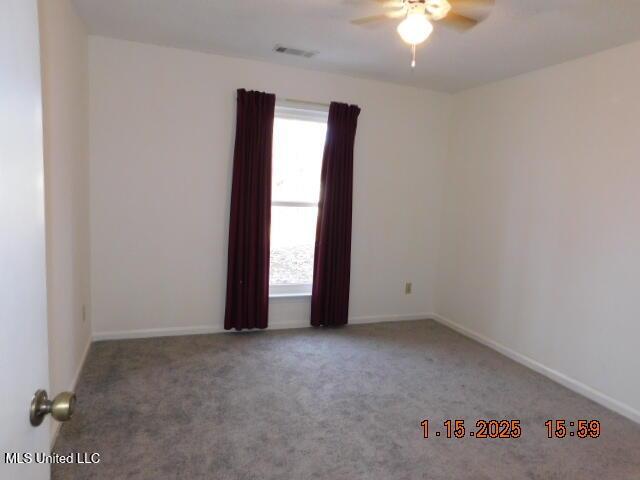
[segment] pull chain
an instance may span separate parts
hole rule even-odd
[[[416,65],[416,46],[414,43],[412,46],[412,60],[411,67],[414,69]]]

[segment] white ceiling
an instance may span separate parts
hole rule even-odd
[[[406,84],[443,91],[454,92],[558,63],[640,39],[640,0],[497,0],[491,16],[473,30],[463,34],[437,26],[430,40],[418,49],[418,66],[413,72],[410,67],[410,50],[395,33],[396,22],[374,28],[352,26],[348,20],[380,12],[375,3],[360,0],[73,0],[92,34],[207,52],[243,57]],[[318,55],[311,59],[293,57],[272,52],[276,44],[317,51]]]

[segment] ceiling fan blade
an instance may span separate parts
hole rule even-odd
[[[400,11],[389,12],[377,15],[370,16],[357,19],[351,21],[352,24],[357,25],[365,25],[369,24],[382,22],[390,19],[399,18],[405,15],[404,11],[400,10]]]
[[[403,8],[405,4],[404,5],[404,1],[400,0],[376,0],[376,2],[382,6],[384,8]]]
[[[462,32],[467,31],[471,29],[476,26],[479,22],[478,21],[462,15],[451,12],[445,17],[437,22],[446,27],[454,29]]]
[[[452,12],[475,20],[478,22],[485,20],[491,13],[492,8],[495,4],[495,0],[449,0],[452,6]]]
[[[407,11],[405,9],[401,9],[399,10],[392,11],[386,13],[387,17],[393,19],[405,17],[407,15]]]
[[[385,14],[378,14],[380,15],[375,15],[352,20],[351,23],[355,25],[366,25],[368,24],[381,22],[387,20],[389,20],[389,17]]]

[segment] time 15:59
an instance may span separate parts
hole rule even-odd
[[[556,420],[549,420],[545,422],[548,438],[564,438],[568,436],[575,437],[583,439],[588,438],[598,438],[601,433],[601,423],[597,420],[578,420],[575,422],[562,419]]]

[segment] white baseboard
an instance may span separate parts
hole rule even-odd
[[[371,316],[353,317],[349,319],[349,324],[355,325],[360,324],[369,324],[387,322],[422,320],[433,319],[434,315],[430,313],[422,313],[420,314],[395,314],[375,316]]]
[[[86,345],[75,373],[73,380],[69,386],[68,391],[75,392],[80,376],[88,355],[92,342],[91,336],[89,337]],[[50,448],[53,449],[56,441],[59,434],[62,423],[54,421],[52,421],[53,429],[51,436]]]
[[[220,333],[225,331],[223,327],[209,326],[192,326],[188,327],[180,327],[158,328],[135,330],[129,330],[105,332],[97,332],[93,334],[93,341],[135,339],[161,337],[193,335]]]
[[[445,326],[490,348],[525,366],[578,393],[603,406],[628,418],[637,423],[640,423],[640,411],[601,392],[583,383],[545,365],[533,359],[515,351],[493,340],[456,323],[449,319],[433,313],[430,318]]]
[[[119,340],[148,338],[172,336],[178,336],[221,333],[235,333],[237,332],[224,330],[223,326],[193,326],[189,327],[177,327],[119,331],[105,332],[97,332],[93,334],[93,341]],[[385,322],[416,320],[433,318],[433,314],[412,314],[410,315],[391,315],[371,316],[353,317],[349,319],[349,324],[355,325],[360,324],[369,324]],[[271,322],[268,329],[272,330],[302,328],[310,328],[308,319],[300,321]]]

